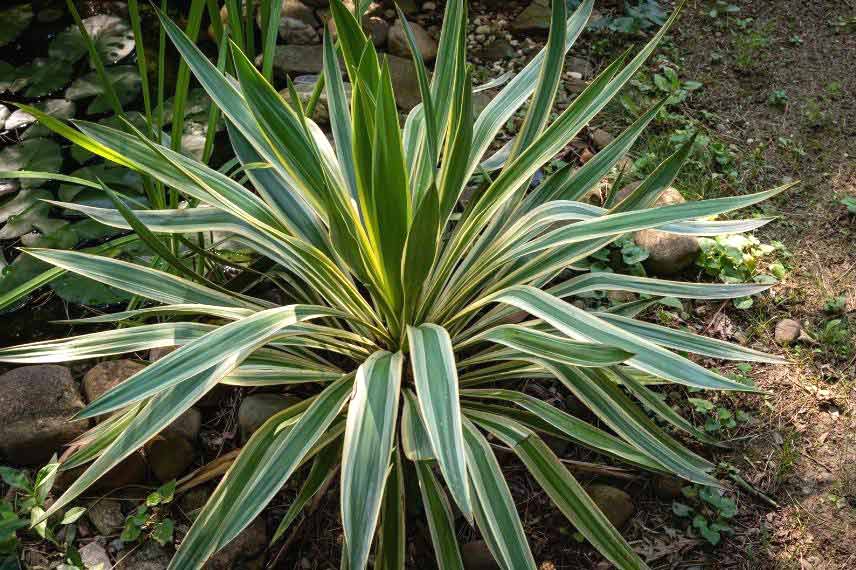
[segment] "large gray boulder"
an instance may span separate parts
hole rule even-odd
[[[37,365],[17,368],[0,376],[0,411],[4,420],[0,423],[0,450],[8,462],[17,465],[33,465],[46,462],[62,446],[82,434],[88,427],[88,421],[70,421],[71,417],[84,407],[78,388],[67,368],[56,365]]]

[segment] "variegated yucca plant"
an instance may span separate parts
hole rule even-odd
[[[334,145],[307,116],[297,97],[281,97],[239,49],[231,49],[231,62],[219,71],[172,21],[162,15],[162,25],[194,75],[224,115],[240,171],[232,176],[152,142],[142,134],[75,120],[73,128],[41,114],[41,122],[87,150],[146,175],[184,196],[183,208],[133,211],[117,200],[117,210],[64,203],[60,206],[143,236],[217,233],[255,253],[254,272],[287,285],[294,303],[283,307],[231,288],[164,249],[160,259],[179,264],[168,271],[83,252],[30,249],[28,255],[152,301],[151,305],[79,321],[133,323],[115,330],[3,349],[0,360],[18,363],[64,362],[172,346],[179,347],[90,403],[77,418],[111,415],[85,435],[62,467],[89,466],[44,516],[65,508],[103,474],[147,442],[218,384],[267,388],[303,384],[310,397],[270,418],[244,445],[180,545],[170,568],[198,568],[252,522],[293,475],[307,474],[279,529],[279,537],[315,493],[339,471],[344,568],[401,569],[406,557],[405,501],[421,501],[440,569],[462,569],[453,511],[477,527],[502,569],[536,568],[493,445],[511,449],[573,526],[614,565],[625,570],[646,567],[541,437],[562,438],[631,465],[704,485],[717,485],[710,463],[678,442],[649,416],[704,441],[706,436],[660,400],[650,384],[677,384],[705,390],[755,390],[681,356],[686,353],[727,360],[777,362],[781,359],[744,347],[641,321],[634,317],[658,298],[726,299],[759,293],[769,285],[688,283],[585,270],[585,259],[625,233],[650,228],[677,234],[705,236],[754,230],[766,220],[716,220],[714,216],[763,201],[782,190],[656,207],[653,201],[671,184],[690,151],[690,142],[662,163],[628,196],[604,209],[582,201],[628,151],[663,105],[654,106],[582,167],[565,166],[532,188],[531,178],[595,117],[646,61],[674,18],[635,56],[625,55],[610,65],[553,120],[551,116],[565,56],[591,16],[593,0],[586,0],[570,15],[564,2],[554,1],[547,45],[474,118],[471,71],[466,62],[466,2],[447,1],[435,70],[430,78],[408,32],[422,99],[401,128],[387,62],[362,31],[357,17],[338,0],[330,2],[338,39],[323,38],[323,72]],[[555,381],[590,409],[602,429],[521,391],[520,379]],[[576,294],[617,290],[642,294],[644,298],[598,313],[570,303]],[[485,160],[491,142],[513,113],[528,103],[525,119],[514,140]],[[464,209],[458,199],[475,178],[479,185]],[[339,57],[353,88],[347,101]],[[406,476],[418,477],[418,485],[405,485]]]

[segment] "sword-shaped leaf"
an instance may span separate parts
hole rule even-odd
[[[360,570],[366,567],[381,508],[385,485],[390,469],[390,461],[399,406],[399,399],[403,354],[380,351],[375,353],[357,369],[353,396],[349,405],[342,458],[341,499],[342,519],[349,569]]]

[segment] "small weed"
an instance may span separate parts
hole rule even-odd
[[[643,0],[635,6],[631,6],[628,2],[624,4],[624,15],[616,17],[602,17],[591,24],[590,29],[607,29],[614,32],[623,34],[634,35],[663,25],[665,21],[665,13],[657,0]]]
[[[712,18],[720,18],[739,13],[740,9],[737,5],[725,2],[724,0],[717,0],[713,8],[707,14]]]
[[[777,138],[777,145],[783,150],[789,153],[795,158],[801,158],[806,155],[806,151],[802,145],[790,137],[783,136]]]
[[[803,42],[802,38],[798,35],[792,35],[788,40],[791,45],[798,46],[803,44]]]
[[[734,36],[734,43],[736,51],[735,58],[735,63],[738,68],[744,70],[748,70],[757,65],[761,61],[760,52],[770,44],[770,37],[763,31],[754,28],[754,20],[750,18],[736,20],[737,31]]]
[[[40,538],[48,541],[65,552],[66,560],[64,567],[68,570],[81,570],[85,568],[80,556],[73,544],[77,533],[76,521],[84,514],[85,509],[81,507],[74,507],[67,510],[60,516],[50,518],[34,524],[44,515],[48,499],[59,469],[59,464],[54,457],[50,463],[38,471],[33,481],[26,472],[7,467],[0,467],[0,478],[10,489],[6,499],[0,500],[0,568],[18,568],[17,553],[19,544],[17,533],[29,527]]]
[[[843,317],[832,319],[827,321],[820,327],[814,331],[814,336],[818,343],[818,347],[814,349],[814,352],[823,354],[828,358],[833,358],[848,359],[853,355],[856,350],[856,340],[847,318]]]
[[[139,539],[144,532],[148,532],[148,537],[162,546],[173,541],[174,522],[171,518],[165,517],[159,508],[173,501],[176,484],[175,480],[165,484],[149,495],[143,504],[139,505],[126,519],[124,528],[119,539],[124,542],[133,542]]]
[[[733,531],[730,525],[730,520],[737,514],[737,506],[734,500],[726,496],[721,489],[694,484],[683,488],[682,493],[687,502],[674,501],[672,507],[673,513],[678,517],[691,519],[691,529],[714,546],[718,545],[721,541],[723,534],[732,535]]]
[[[708,238],[699,238],[701,252],[696,262],[707,275],[726,283],[743,283],[747,282],[772,283],[784,277],[788,270],[787,261],[791,254],[781,242],[775,241],[770,244],[763,244],[754,235],[737,234]],[[746,309],[753,305],[752,297],[742,297],[733,300],[735,308]]]
[[[831,297],[826,299],[823,306],[823,311],[828,314],[833,315],[844,313],[846,306],[846,296],[842,295],[841,296]]]
[[[780,89],[772,91],[768,97],[767,101],[771,106],[780,108],[784,108],[788,101],[788,97],[785,91]]]
[[[856,197],[852,196],[846,196],[840,200],[840,203],[846,207],[848,211],[848,213],[852,215],[856,215]]]

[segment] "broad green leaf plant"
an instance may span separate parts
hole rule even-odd
[[[155,234],[223,234],[258,256],[252,271],[286,285],[293,303],[282,307],[210,277],[162,246],[158,251],[169,271],[86,252],[28,249],[28,255],[151,301],[144,307],[77,321],[136,325],[0,350],[0,361],[18,363],[63,362],[173,346],[178,348],[90,403],[76,418],[110,415],[85,436],[61,468],[89,466],[43,516],[62,510],[108,470],[139,448],[217,385],[272,388],[302,383],[315,395],[271,417],[246,443],[181,543],[170,569],[199,568],[252,522],[290,478],[307,473],[304,486],[276,534],[279,538],[309,499],[338,473],[344,543],[343,568],[404,568],[407,527],[404,502],[421,500],[440,569],[462,569],[454,511],[479,530],[502,569],[535,569],[535,563],[493,447],[511,449],[575,528],[618,569],[647,568],[541,437],[562,438],[637,467],[706,485],[717,485],[712,464],[683,446],[644,411],[693,437],[710,439],[660,401],[649,385],[673,383],[706,390],[754,391],[753,387],[700,366],[683,353],[736,361],[781,362],[778,358],[751,349],[637,320],[638,311],[659,298],[728,299],[761,293],[769,284],[699,284],[585,271],[583,260],[627,233],[651,227],[671,233],[704,236],[752,231],[767,220],[715,221],[711,217],[755,204],[785,189],[651,208],[656,198],[674,180],[692,145],[691,141],[657,167],[633,193],[606,210],[580,201],[616,164],[663,106],[655,105],[579,170],[567,165],[531,189],[531,178],[595,117],[641,67],[674,20],[674,15],[642,50],[614,61],[554,120],[551,114],[565,56],[588,22],[594,0],[585,1],[570,15],[564,2],[554,2],[547,46],[474,117],[471,70],[466,61],[466,2],[447,1],[435,70],[429,75],[406,25],[422,100],[400,127],[388,64],[359,26],[359,14],[331,1],[338,39],[323,38],[323,77],[329,105],[333,145],[295,96],[282,98],[236,45],[224,72],[213,65],[171,20],[162,15],[162,25],[191,72],[223,113],[239,170],[220,172],[138,134],[83,121],[69,125],[41,114],[43,124],[93,153],[152,178],[183,196],[178,209],[134,210],[116,197],[116,209],[61,203],[106,225],[134,230],[140,239],[156,245]],[[552,379],[584,403],[600,421],[599,428],[521,391],[519,379]],[[613,289],[647,296],[604,313],[584,310],[571,303],[575,295]],[[514,140],[484,161],[499,128],[528,102],[525,122]],[[475,178],[484,181],[463,209],[458,199]],[[340,60],[353,89],[346,99]],[[207,265],[224,259],[199,249]]]

